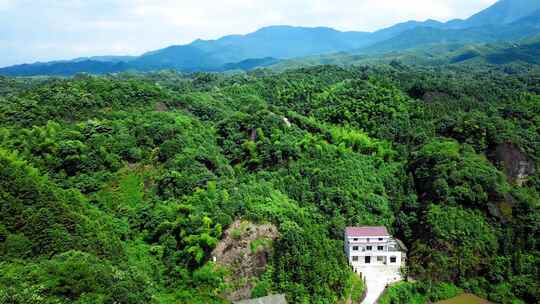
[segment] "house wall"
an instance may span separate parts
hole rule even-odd
[[[353,266],[381,265],[401,266],[402,262],[402,252],[364,252],[356,253],[352,252],[349,257],[349,263]],[[370,257],[369,262],[370,263],[366,263],[366,257]],[[395,258],[395,261],[393,262],[392,258]],[[355,257],[358,259],[355,262]]]
[[[402,263],[402,254],[396,242],[390,236],[368,237],[349,237],[345,236],[345,251],[350,264],[355,270],[359,267],[370,265],[387,265],[400,267]],[[366,257],[369,257],[369,263],[366,263]],[[395,258],[395,262],[393,262],[393,258]]]

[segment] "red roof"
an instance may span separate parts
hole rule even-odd
[[[385,236],[390,236],[385,226],[365,226],[363,227],[347,227],[345,231],[346,236],[359,237],[364,237]]]

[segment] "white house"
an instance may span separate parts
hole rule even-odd
[[[401,266],[405,259],[405,247],[402,242],[392,237],[384,226],[365,226],[363,227],[347,227],[345,231],[345,249],[348,260],[354,271],[358,273],[362,272],[365,267],[372,266],[387,266],[393,269]]]

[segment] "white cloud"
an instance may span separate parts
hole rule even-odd
[[[0,0],[0,39],[10,42],[0,45],[0,66],[24,62],[106,54],[136,54],[170,45],[187,43],[198,38],[211,39],[230,34],[245,34],[264,26],[280,24],[311,26],[327,26],[342,30],[359,30],[370,31],[408,20],[424,20],[430,18],[444,21],[455,18],[465,18],[497,1],[495,0],[274,0],[228,0],[219,2],[215,0]]]
[[[0,11],[6,11],[10,9],[14,6],[15,2],[15,0],[0,0]]]

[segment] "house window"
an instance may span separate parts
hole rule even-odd
[[[371,251],[372,250],[372,246],[367,246],[366,249],[367,251]]]
[[[382,256],[377,256],[377,262],[383,262],[384,261],[384,257]]]
[[[396,263],[397,260],[395,256],[391,256],[393,257],[390,257],[390,263]]]
[[[378,246],[377,249],[379,251],[383,251],[384,249],[384,247],[382,246]]]
[[[358,238],[353,238],[353,241],[358,241]]]
[[[353,256],[352,259],[352,261],[358,261],[359,259],[359,257],[357,256]]]
[[[367,238],[367,242],[370,242],[370,238]]]
[[[379,238],[378,240],[381,241],[383,241],[383,238]]]
[[[353,251],[358,251],[359,250],[359,246],[353,246]]]

